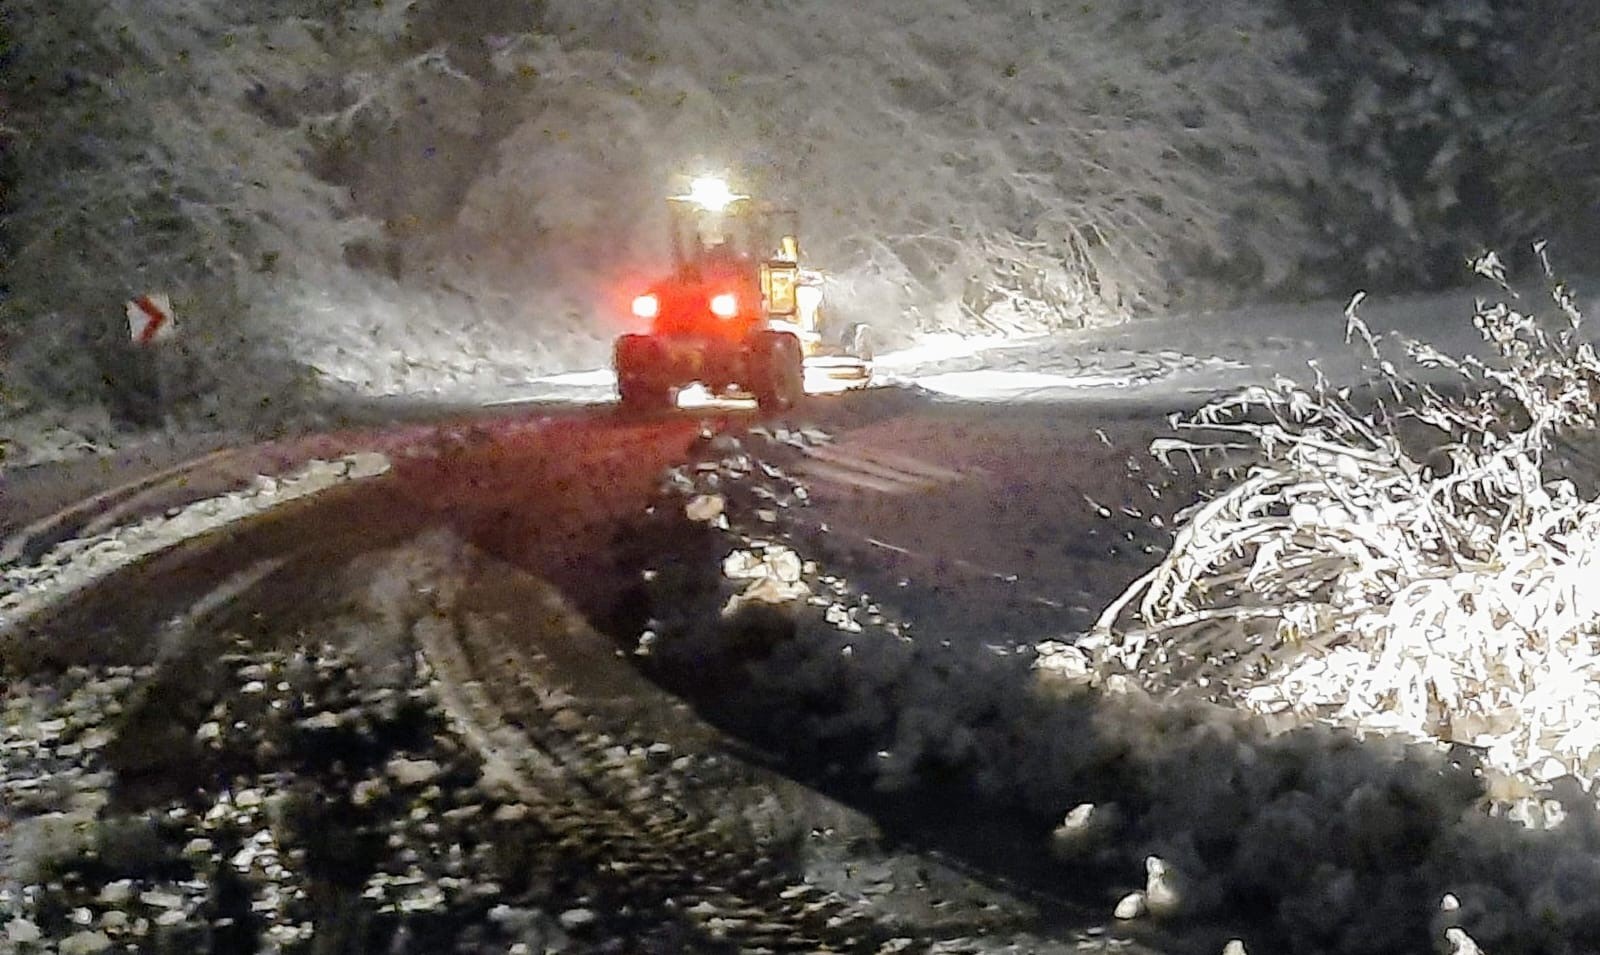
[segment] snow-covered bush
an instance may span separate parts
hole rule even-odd
[[[1591,679],[1600,654],[1600,503],[1555,472],[1551,453],[1558,439],[1595,432],[1600,404],[1600,358],[1579,332],[1580,314],[1565,286],[1552,284],[1555,318],[1501,304],[1480,306],[1474,321],[1494,353],[1490,361],[1451,358],[1415,341],[1393,360],[1356,315],[1359,295],[1347,311],[1348,330],[1372,356],[1373,391],[1358,395],[1319,379],[1308,387],[1286,380],[1213,403],[1177,424],[1180,436],[1157,444],[1161,454],[1222,455],[1238,482],[1190,510],[1168,555],[1102,614],[1099,634],[1107,662],[1169,687],[1199,685],[1212,696],[1293,721],[1314,716],[1357,728],[1470,745],[1501,770],[1544,781],[1571,773],[1589,784],[1600,772],[1600,693]],[[1508,286],[1493,255],[1477,268]]]
[[[74,458],[93,453],[102,453],[114,445],[115,430],[104,409],[91,405],[68,408],[43,408],[33,413],[19,413],[9,408],[0,399],[0,470]]]
[[[1067,643],[1015,647],[991,631],[942,640],[852,584],[850,550],[807,514],[805,487],[786,472],[787,446],[813,441],[807,433],[780,430],[742,442],[714,437],[667,479],[661,499],[623,540],[641,585],[616,607],[613,625],[652,675],[681,692],[702,714],[782,760],[787,770],[869,803],[879,817],[915,832],[953,833],[950,852],[972,852],[979,865],[1012,866],[1108,914],[1137,889],[1145,893],[1124,911],[1165,922],[1187,951],[1217,952],[1230,936],[1243,937],[1250,951],[1334,954],[1447,951],[1458,930],[1497,955],[1592,951],[1600,940],[1595,901],[1600,892],[1600,814],[1577,786],[1565,785],[1504,815],[1485,811],[1495,793],[1473,753],[1314,723],[1282,732],[1246,709],[1148,694],[1132,677],[1092,673],[1088,653]]]
[[[21,39],[4,81],[12,100],[19,182],[7,225],[16,251],[7,266],[17,387],[58,401],[85,402],[107,397],[132,417],[151,417],[131,403],[154,390],[155,368],[129,347],[121,303],[137,294],[170,290],[183,328],[194,338],[188,374],[213,386],[220,375],[245,388],[226,357],[251,358],[257,338],[250,318],[251,283],[271,249],[280,246],[324,253],[307,230],[291,230],[289,241],[269,224],[298,218],[293,207],[326,204],[328,195],[306,176],[297,176],[293,143],[256,136],[250,124],[238,122],[245,105],[228,94],[239,72],[222,48],[205,43],[204,36],[224,36],[235,25],[194,5],[144,17],[117,4],[19,4],[9,5]],[[285,384],[263,360],[256,376],[269,388]],[[100,394],[102,379],[113,385],[108,396]]]

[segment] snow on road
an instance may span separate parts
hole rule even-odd
[[[1157,403],[1168,400],[1176,407],[1191,405],[1196,397],[1270,382],[1274,375],[1309,380],[1312,362],[1333,381],[1355,383],[1363,376],[1360,353],[1345,341],[1345,300],[1328,300],[1304,305],[1260,306],[1193,314],[1173,314],[1107,327],[1078,330],[1020,340],[937,337],[904,352],[882,356],[877,363],[877,383],[910,385],[957,399],[990,401],[1104,399],[1121,397]],[[1359,313],[1374,332],[1418,339],[1452,355],[1485,355],[1484,345],[1472,322],[1475,298],[1497,298],[1492,288],[1442,294],[1373,298],[1364,302]],[[1539,307],[1546,302],[1530,291],[1523,306]],[[1596,324],[1586,329],[1594,337]]]
[[[1360,354],[1344,341],[1346,300],[1327,300],[1310,304],[1261,306],[1201,313],[1177,313],[1110,326],[1023,337],[930,334],[908,348],[881,354],[874,361],[873,387],[904,386],[959,400],[1011,402],[1117,398],[1190,405],[1195,397],[1268,382],[1275,376],[1309,377],[1312,362],[1333,380],[1355,381],[1361,374]],[[1493,297],[1493,289],[1374,299],[1365,302],[1360,313],[1375,333],[1404,335],[1432,344],[1448,354],[1482,354],[1482,342],[1471,321],[1475,297]],[[489,402],[493,405],[538,401],[593,403],[610,401],[615,393],[615,378],[608,369],[589,369],[533,378]],[[808,375],[808,388],[814,392],[832,391],[823,374]],[[705,404],[706,395],[686,394],[685,405]]]
[[[797,540],[763,544],[762,563],[806,566],[808,537],[827,524],[867,547],[851,580],[866,589],[839,614],[854,627],[794,645],[758,672],[769,710],[792,693],[800,702],[837,701],[790,726],[799,742],[871,743],[877,782],[891,789],[915,786],[921,766],[944,761],[970,771],[995,793],[1027,793],[1066,814],[1095,791],[1149,809],[1121,826],[1122,845],[1094,849],[1114,856],[1122,878],[1143,878],[1124,862],[1159,853],[1186,876],[1214,878],[1213,893],[1274,891],[1289,907],[1278,926],[1296,950],[1344,950],[1344,932],[1426,941],[1426,936],[1401,926],[1425,922],[1444,890],[1459,894],[1472,925],[1501,916],[1500,942],[1527,926],[1519,914],[1561,888],[1549,862],[1575,870],[1596,853],[1589,828],[1560,847],[1468,809],[1469,786],[1444,791],[1442,755],[1396,747],[1356,748],[1322,729],[1266,738],[1239,719],[1157,705],[1135,689],[1062,687],[1060,704],[1029,698],[1024,656],[1034,643],[1091,615],[1108,580],[1084,581],[1084,575],[1131,571],[1160,533],[1150,520],[1175,501],[1158,504],[1155,472],[1131,477],[1126,466],[1156,408],[1190,405],[1197,396],[1306,372],[1311,360],[1336,380],[1353,378],[1360,365],[1344,342],[1343,302],[1295,309],[1259,309],[1167,318],[1025,340],[936,338],[876,362],[880,395],[897,385],[943,398],[932,413],[890,415],[784,451],[794,474],[816,491],[808,517],[793,520]],[[1375,331],[1409,332],[1453,353],[1476,350],[1469,295],[1378,302],[1364,312]],[[496,397],[506,402],[610,402],[610,372],[593,369],[543,378]],[[928,614],[919,639],[861,636],[861,622],[892,605]],[[1144,408],[1138,429],[1081,409],[1069,426],[1067,411],[1084,398],[1130,400]],[[1337,858],[1344,845],[1366,846],[1376,882],[1296,864]],[[1581,935],[1581,905],[1545,900],[1564,934]],[[1339,924],[1325,931],[1290,919],[1297,907],[1326,906]],[[1206,852],[1201,830],[1227,833],[1240,852],[1225,860]],[[1395,792],[1431,813],[1420,821],[1392,820]],[[772,537],[770,503],[744,509],[748,527]],[[1414,860],[1404,842],[1414,828],[1433,841]],[[1297,789],[1271,775],[1286,764],[1306,775]],[[1118,438],[1096,443],[1090,429],[1102,425]],[[124,546],[79,542],[95,554]],[[1096,536],[1093,515],[1108,519]]]
[[[594,415],[581,420],[588,437],[573,434],[569,428],[549,427],[546,441],[528,440],[529,436],[512,426],[456,435],[442,434],[430,445],[436,452],[435,456],[396,454],[388,456],[394,467],[386,484],[396,490],[397,499],[424,507],[438,507],[441,519],[460,518],[459,527],[475,532],[481,542],[491,542],[502,528],[509,532],[505,540],[525,541],[535,536],[549,543],[554,538],[566,539],[562,522],[572,522],[571,534],[588,545],[602,536],[590,529],[598,506],[595,500],[577,491],[563,494],[550,493],[552,488],[581,486],[579,477],[603,472],[609,479],[598,483],[600,492],[613,491],[630,479],[636,479],[643,489],[652,486],[662,467],[661,457],[671,456],[675,461],[697,431],[693,421],[683,420],[665,426],[660,423],[641,425],[620,422],[607,415]],[[352,562],[350,571],[330,573],[332,565],[319,563],[317,559],[304,559],[305,567],[294,566],[303,560],[298,555],[285,558],[273,550],[272,534],[265,534],[252,545],[239,547],[236,558],[251,561],[249,574],[231,573],[227,562],[215,563],[208,556],[189,559],[203,565],[193,571],[204,578],[227,576],[216,591],[206,591],[200,600],[209,609],[213,600],[235,602],[242,606],[259,606],[260,612],[249,615],[262,626],[281,627],[303,640],[305,633],[337,632],[342,638],[362,636],[352,659],[371,660],[407,644],[405,640],[385,633],[380,627],[393,624],[401,635],[409,633],[410,610],[414,605],[431,606],[436,594],[458,592],[448,575],[437,577],[426,553],[414,563],[403,551],[392,563],[386,559],[361,564],[361,573],[353,572],[358,563]],[[824,825],[800,828],[800,832],[811,831],[807,846],[822,846],[807,871],[810,889],[803,887],[799,891],[859,894],[870,910],[891,912],[898,921],[907,911],[919,919],[925,910],[929,931],[945,935],[960,932],[963,938],[949,939],[942,951],[1076,951],[1081,949],[1070,940],[1055,944],[1030,940],[1013,943],[1009,940],[967,939],[966,934],[988,934],[988,926],[997,925],[1009,933],[1013,924],[1022,929],[1032,924],[1031,906],[1024,902],[1013,902],[981,885],[969,886],[953,872],[946,875],[937,859],[925,860],[897,850],[892,853],[879,852],[872,838],[846,839],[836,815],[820,820]],[[263,736],[264,720],[255,714],[282,709],[275,703],[267,704],[268,697],[288,690],[289,684],[278,682],[279,667],[288,665],[294,654],[276,653],[259,654],[251,647],[249,659],[234,653],[229,668],[240,674],[236,691],[228,690],[229,708],[236,697],[254,708],[247,718],[225,715],[219,719],[214,712],[200,729],[177,722],[184,718],[181,708],[173,707],[173,716],[165,717],[206,747],[219,742],[230,746],[236,741],[255,752]],[[648,775],[654,786],[669,777],[669,771],[685,776],[685,766],[702,776],[716,797],[706,801],[724,821],[738,801],[730,799],[731,771],[721,768],[721,753],[703,765],[670,747],[646,748],[642,745],[628,749],[639,756],[639,768],[624,767],[631,775],[628,790]],[[526,638],[529,621],[541,621],[546,628],[556,627],[548,603],[534,603],[535,612],[514,593],[508,593],[507,583],[516,581],[503,570],[470,578],[476,583],[487,582],[482,591],[496,601],[518,598],[507,603],[480,608],[487,616],[504,624],[506,632],[470,627],[476,638],[498,648],[518,645],[512,636]],[[157,521],[123,528],[113,539],[88,543],[88,554],[113,556],[124,551],[134,556],[150,552],[145,543],[154,547],[189,530],[204,530],[204,518],[215,509],[217,502],[208,500],[191,508],[174,521]],[[482,660],[494,660],[509,697],[523,704],[548,707],[539,711],[541,719],[522,717],[523,725],[538,727],[554,725],[568,730],[575,711],[574,699],[564,692],[528,691],[528,684],[519,678],[527,676],[524,659],[515,666],[507,665],[485,652]],[[402,772],[389,771],[390,783],[419,790],[436,777],[441,785],[462,777],[449,769],[451,754],[459,756],[462,750],[447,739],[446,734],[429,732],[421,737],[435,748],[405,754],[399,765]],[[345,598],[329,599],[324,593],[304,601],[305,606],[287,607],[275,598],[281,593],[305,594],[314,589],[309,582],[327,576],[360,597],[349,604],[363,609],[355,615],[359,624],[347,628],[320,623],[302,629],[301,612],[325,600],[333,615],[347,612]],[[285,524],[299,520],[297,533],[276,533],[277,545],[293,555],[309,536],[326,534],[329,539],[370,547],[373,529],[356,521],[341,531],[327,528],[333,511],[343,511],[348,502],[333,502],[326,511],[314,514],[303,511]],[[465,884],[454,868],[449,879],[437,879],[438,873],[428,868],[428,853],[422,852],[421,876],[389,879],[386,870],[381,870],[367,883],[367,887],[391,890],[411,901],[426,901],[429,906],[437,905],[455,889]],[[306,701],[298,696],[291,728],[298,739],[307,731],[326,733],[367,721],[366,712],[341,703],[330,704],[327,709],[310,711],[299,708]],[[596,651],[607,665],[620,666],[608,641],[593,648],[582,648],[581,641],[570,632],[561,631],[559,639],[547,637],[528,642],[529,657],[545,663],[542,648],[560,644],[560,651],[551,655],[563,661],[577,649]],[[472,810],[496,805],[481,793],[469,792],[463,797],[465,815],[453,811],[438,824],[444,826],[445,837],[424,844],[438,848],[451,844],[455,832],[468,830],[476,816]],[[618,677],[605,675],[598,666],[572,666],[596,692],[603,694],[608,713],[617,711],[619,687],[627,686]],[[594,830],[592,822],[599,815],[578,810],[562,817],[580,820],[579,829],[595,842],[604,841],[602,862],[613,860],[618,852],[630,848],[615,841],[614,831]],[[342,768],[332,782],[318,779],[314,773],[297,770],[296,787],[312,781],[318,786],[327,786],[330,792],[373,791],[373,779],[345,778]],[[269,820],[251,818],[251,829],[272,835],[271,849],[287,857],[288,837]],[[551,566],[569,562],[574,556],[570,545],[557,543],[539,558]],[[271,798],[267,785],[252,776],[229,787],[235,795],[247,792]],[[797,818],[788,805],[770,804],[770,810],[784,833],[788,833]],[[277,930],[292,928],[293,917],[275,908],[262,915]],[[281,565],[288,571],[288,581],[279,580],[254,592],[264,575],[275,574]],[[481,919],[481,909],[449,907],[452,914],[464,920]],[[47,740],[34,748],[42,753],[41,760],[56,755],[60,740]],[[640,453],[640,449],[626,444],[631,433],[636,441],[657,445],[656,456]],[[272,877],[291,883],[301,876],[293,864],[286,864],[282,873]],[[272,788],[285,788],[284,776],[277,775],[282,764],[270,763]],[[607,765],[615,769],[614,738],[604,736]],[[194,834],[211,835],[206,829],[184,830],[175,844],[195,845],[187,836]],[[648,808],[674,805],[670,799],[634,799]],[[207,914],[185,896],[185,911],[197,920]],[[242,873],[259,885],[262,874],[236,862]],[[433,810],[454,805],[431,797],[422,797]],[[90,646],[84,651],[93,659],[104,652],[104,647]],[[253,524],[239,536],[267,530],[265,524]],[[385,764],[360,761],[357,773]],[[630,733],[648,722],[644,720],[626,721]],[[191,815],[180,819],[187,828],[200,826]],[[209,634],[210,639],[230,639],[228,630]],[[163,582],[186,576],[187,572],[175,572],[161,578]],[[626,873],[627,867],[620,864],[600,871]],[[32,721],[37,724],[50,724],[53,712]],[[60,895],[30,895],[28,899],[43,898],[53,903]],[[644,503],[631,500],[626,509],[630,514]],[[481,844],[489,844],[479,831],[470,838]],[[22,910],[30,916],[48,906],[42,904],[36,908]],[[497,825],[514,820],[494,816],[490,821]],[[526,805],[516,803],[518,813],[533,813]],[[158,749],[152,745],[140,748],[140,755]],[[208,787],[221,778],[206,774]],[[956,927],[947,932],[939,928],[948,921]],[[219,796],[220,801],[232,806],[232,796]],[[41,919],[33,928],[53,928]],[[424,822],[423,816],[409,815],[413,823]],[[319,659],[328,659],[327,651],[315,651]],[[693,908],[697,915],[716,910]],[[770,800],[761,804],[762,812],[768,812]],[[0,840],[0,861],[4,860],[4,844]],[[214,858],[227,860],[234,857],[223,853]],[[95,915],[98,919],[100,907],[91,902]],[[41,568],[57,562],[47,557]],[[250,668],[248,675],[237,665],[242,663]],[[18,707],[32,703],[19,697]],[[562,839],[560,845],[569,849],[572,843]],[[69,546],[60,553],[79,553]],[[52,926],[59,934],[61,918]],[[68,846],[60,851],[70,855],[73,847]],[[670,752],[674,758],[669,762],[662,755]],[[652,847],[661,852],[670,851],[659,845]],[[297,758],[289,761],[298,767],[302,765]],[[462,828],[453,831],[448,825],[452,823]],[[386,510],[384,517],[393,519],[394,515]],[[1137,951],[1137,947],[1124,946],[1124,950]],[[374,465],[384,460],[374,455]],[[61,583],[58,574],[50,583]],[[418,626],[418,633],[432,631]],[[62,772],[52,765],[48,772]],[[386,895],[379,901],[395,901]],[[492,514],[491,522],[480,519]],[[439,619],[454,619],[453,613]],[[92,766],[92,755],[84,760]],[[392,804],[384,801],[374,808]],[[336,560],[340,550],[330,555]],[[380,728],[375,737],[386,732]],[[198,525],[189,519],[201,519]],[[438,562],[448,568],[448,561]],[[0,780],[0,786],[11,781]],[[147,726],[147,722],[132,725]]]
[[[311,461],[293,473],[279,477],[259,476],[249,488],[200,500],[171,512],[61,543],[35,562],[19,562],[0,568],[0,631],[67,599],[90,584],[153,555],[188,540],[322,492],[341,484],[377,477],[390,470],[386,456],[363,451],[332,461]]]
[[[911,387],[956,400],[994,402],[1126,399],[1188,407],[1196,397],[1269,381],[1275,376],[1306,377],[1313,360],[1331,379],[1354,379],[1361,374],[1357,353],[1344,342],[1344,301],[1330,300],[1304,305],[1260,306],[1203,313],[1178,313],[1111,326],[1023,337],[932,334],[905,348],[876,357],[872,387]],[[491,368],[467,364],[439,371],[448,379],[425,393],[388,395],[386,400],[466,400],[490,408],[536,403],[584,405],[611,403],[615,397],[615,378],[609,368],[577,369],[534,377],[512,374],[503,358]],[[18,468],[106,453],[110,449],[147,443],[155,438],[116,433],[102,409],[88,407],[0,419],[0,469]],[[1450,354],[1479,354],[1482,343],[1470,322],[1475,292],[1372,299],[1361,312],[1375,333],[1398,332],[1425,341]],[[840,391],[842,386],[817,367],[808,377],[807,389],[816,395]],[[723,404],[699,389],[687,389],[680,401],[684,407],[717,407]],[[1591,313],[1600,313],[1600,281],[1585,283],[1580,299]]]

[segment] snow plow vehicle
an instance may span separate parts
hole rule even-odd
[[[824,305],[821,273],[801,265],[797,212],[770,206],[732,192],[722,180],[701,177],[693,182],[688,193],[670,198],[672,272],[631,300],[633,316],[650,323],[649,332],[620,335],[614,346],[614,364],[619,398],[624,409],[644,411],[675,407],[679,390],[698,383],[717,397],[753,397],[763,412],[783,412],[805,398],[807,370],[848,386],[864,387],[871,375],[871,340],[865,325],[830,328]]]

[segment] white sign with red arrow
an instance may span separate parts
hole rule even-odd
[[[175,334],[175,321],[169,297],[164,294],[140,295],[126,303],[126,310],[132,342],[137,345],[148,345],[168,339]]]

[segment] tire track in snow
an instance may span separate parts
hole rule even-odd
[[[555,649],[537,647],[508,655],[503,633],[464,626],[415,630],[450,708],[468,738],[551,831],[561,853],[590,870],[624,905],[654,910],[661,919],[680,921],[701,935],[706,950],[875,953],[927,950],[927,943],[908,937],[837,892],[801,881],[761,850],[649,795],[660,765],[617,765],[614,739],[571,726],[575,707],[539,680],[539,658]],[[538,526],[548,533],[544,548],[575,544],[607,510],[622,506],[618,482],[594,473],[595,464],[627,461],[653,477],[651,462],[683,427],[648,432],[604,425],[566,434],[565,455],[547,455],[540,474],[559,488],[587,477],[595,497],[530,494],[526,472],[514,467],[515,455],[491,438],[440,447],[437,459],[413,458],[383,478],[382,489],[350,487],[335,500],[312,494],[293,496],[294,507],[262,506],[237,520],[205,521],[214,505],[203,501],[189,513],[121,530],[149,540],[123,549],[76,586],[52,590],[48,604],[32,609],[6,637],[8,666],[57,665],[68,660],[158,654],[164,641],[151,639],[176,608],[189,607],[202,616],[260,613],[282,616],[283,625],[314,608],[272,606],[284,583],[268,587],[266,577],[299,579],[309,594],[311,578],[336,576],[347,561],[415,534],[425,525],[428,506],[448,513],[465,505],[493,512],[497,493],[516,493],[538,513],[519,515],[521,527]],[[69,639],[62,647],[52,638],[91,622],[103,624],[133,602],[143,607],[117,623],[120,650],[94,637]],[[980,950],[953,938],[961,926],[947,922],[938,931],[941,952]],[[193,626],[173,629],[176,639],[204,639]],[[386,511],[388,519],[370,535],[362,530]]]

